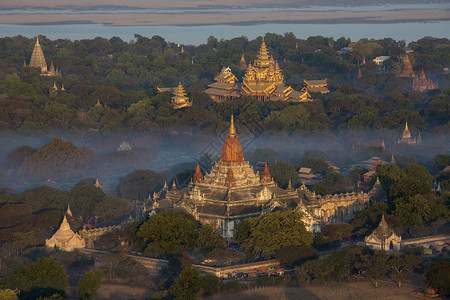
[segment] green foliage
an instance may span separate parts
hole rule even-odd
[[[7,300],[17,300],[19,299],[15,291],[11,289],[0,289],[0,299]]]
[[[428,269],[425,275],[426,283],[431,287],[438,290],[438,291],[441,296],[448,297],[450,294],[450,261],[441,261],[435,263],[430,267]]]
[[[269,167],[269,169],[270,173],[273,178],[273,180],[281,187],[285,189],[288,185],[290,179],[291,181],[292,186],[295,186],[299,184],[299,179],[298,174],[294,166],[291,164],[285,163],[280,161]]]
[[[175,297],[175,299],[183,299],[190,300],[196,299],[200,291],[201,287],[201,277],[197,269],[193,267],[185,267],[181,272],[178,279],[176,280],[174,285],[171,287],[171,291]]]
[[[65,290],[68,284],[66,274],[64,270],[64,267],[51,258],[43,257],[32,263],[26,267],[16,269],[13,274],[6,278],[6,285],[7,287],[19,290],[21,298],[36,298],[40,296],[51,296],[54,292],[65,296]]]
[[[326,225],[322,228],[321,233],[325,236],[331,241],[341,240],[344,238],[349,236],[353,229],[352,225],[345,223],[341,223],[343,224],[330,224]]]
[[[281,264],[289,268],[301,265],[308,260],[318,258],[318,251],[312,247],[298,246],[288,246],[280,249],[276,251],[275,258],[280,260]]]
[[[299,212],[291,211],[276,212],[254,218],[250,218],[239,224],[235,234],[235,241],[240,242],[243,250],[251,257],[258,257],[262,255],[269,259],[278,250],[284,247],[291,246],[308,246],[312,244],[313,240],[313,234],[306,230],[305,226],[302,220],[303,214]]]
[[[402,256],[396,253],[390,255],[386,263],[390,266],[392,274],[397,278],[398,286],[401,287],[401,283],[404,278],[408,272],[412,272],[415,267],[421,262],[421,258],[418,256],[409,254],[409,255]]]
[[[322,259],[312,260],[308,261],[295,270],[299,282],[312,283],[320,283],[334,281],[344,281],[349,279],[350,275],[360,273],[365,265],[367,258],[366,250],[360,246],[350,246],[343,249],[332,252],[330,255]]]
[[[199,230],[197,239],[195,243],[195,247],[205,253],[209,252],[216,248],[223,248],[225,245],[225,238],[216,230],[212,226],[208,224],[204,224]]]
[[[383,250],[380,251],[376,251],[365,265],[364,270],[365,268],[365,275],[369,278],[375,280],[375,286],[378,287],[378,280],[387,274],[390,269],[388,263],[389,255]]]
[[[208,296],[213,295],[219,292],[221,284],[219,278],[216,276],[212,274],[207,274],[203,276],[202,276],[200,281],[201,289],[203,290],[203,294],[204,296]]]
[[[146,243],[145,253],[146,255],[163,257],[178,254],[180,254],[194,246],[198,233],[196,229],[197,223],[190,217],[170,211],[166,211],[153,216],[152,216],[141,225],[136,235]]]
[[[101,286],[104,275],[103,271],[99,270],[95,270],[97,271],[90,271],[86,273],[85,274],[78,282],[77,291],[77,298],[80,299],[93,299],[96,295],[97,291],[100,287]]]
[[[155,192],[160,190],[163,186],[165,178],[166,177],[162,174],[157,173],[151,170],[136,170],[120,180],[119,187],[118,187],[120,195],[124,198],[129,199],[146,199]]]
[[[310,168],[316,173],[320,173],[324,174],[328,171],[329,167],[329,166],[325,161],[312,158],[308,157],[309,158],[305,158],[301,164],[300,162],[300,167],[305,167]]]

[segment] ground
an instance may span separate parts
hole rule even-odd
[[[243,300],[276,299],[281,300],[300,299],[305,300],[328,299],[387,299],[398,300],[419,299],[424,297],[416,295],[417,289],[409,285],[399,288],[391,282],[379,282],[379,287],[375,288],[373,284],[369,282],[354,282],[350,283],[336,283],[325,285],[312,286],[304,288],[286,287],[287,288],[277,287],[272,287],[262,288],[258,290],[251,290],[239,293],[235,293],[206,298],[210,300]]]

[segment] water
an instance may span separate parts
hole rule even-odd
[[[106,38],[117,36],[126,41],[133,39],[135,34],[150,37],[158,35],[171,42],[195,45],[206,43],[208,37],[213,36],[220,40],[243,36],[253,39],[268,32],[281,34],[292,32],[298,38],[305,38],[318,35],[337,39],[341,37],[349,37],[353,42],[363,38],[369,38],[380,39],[388,37],[398,40],[404,40],[408,43],[426,36],[431,36],[441,38],[450,38],[450,21],[439,21],[439,22],[375,24],[260,24],[240,26],[230,25],[184,26],[106,26],[99,24],[75,24],[41,25],[10,25],[0,24],[0,37],[22,35],[30,38],[40,34],[52,39],[69,39],[73,40],[90,39],[100,36]]]
[[[0,10],[0,15],[3,14],[106,14],[129,13],[137,13],[141,14],[145,13],[166,14],[182,14],[199,13],[250,12],[257,12],[296,11],[377,11],[427,9],[450,9],[450,3],[432,3],[428,4],[401,4],[381,5],[359,6],[310,6],[288,7],[226,7],[204,8],[160,9],[112,6],[83,8],[81,7],[54,8],[36,8],[6,9]]]

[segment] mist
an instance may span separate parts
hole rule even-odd
[[[182,130],[158,130],[147,133],[119,133],[103,136],[95,132],[88,131],[81,134],[63,134],[59,133],[23,134],[12,132],[0,132],[2,143],[0,148],[1,170],[0,187],[13,189],[18,192],[42,185],[49,185],[66,191],[84,178],[91,177],[99,179],[105,191],[113,192],[122,177],[136,170],[148,169],[165,174],[168,181],[186,169],[194,169],[197,160],[201,160],[206,153],[213,161],[219,158],[226,132],[219,134],[199,131],[194,128],[186,128]],[[283,162],[298,163],[305,150],[317,150],[326,153],[326,159],[342,169],[352,164],[375,155],[387,160],[393,155],[397,157],[404,155],[415,158],[419,163],[427,164],[436,154],[450,154],[449,139],[445,134],[433,132],[421,132],[422,143],[417,145],[406,145],[396,144],[396,140],[401,137],[401,132],[384,130],[368,131],[342,130],[292,134],[285,134],[249,131],[247,127],[237,124],[237,132],[244,150],[244,158],[254,165],[259,160],[252,155],[256,148],[269,148],[275,151]],[[26,145],[36,149],[51,142],[53,138],[59,138],[67,142],[71,142],[78,148],[87,147],[94,152],[90,158],[89,166],[80,172],[65,171],[62,175],[34,181],[26,176],[16,176],[17,166],[12,167],[7,159],[8,155],[17,148]],[[203,171],[208,171],[212,164],[201,164]],[[418,131],[411,130],[413,138],[418,138]],[[382,140],[386,147],[385,151],[381,148]]]

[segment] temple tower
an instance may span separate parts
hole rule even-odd
[[[173,96],[171,102],[173,106],[175,109],[179,109],[185,107],[192,106],[192,103],[187,96],[183,86],[182,86],[180,82],[179,84],[174,93],[176,93],[175,94],[174,98]]]
[[[39,42],[39,36],[37,35],[36,39],[36,43],[33,50],[30,61],[29,65],[30,67],[39,68],[41,71],[43,73],[47,72],[47,64],[44,56],[43,51]]]

